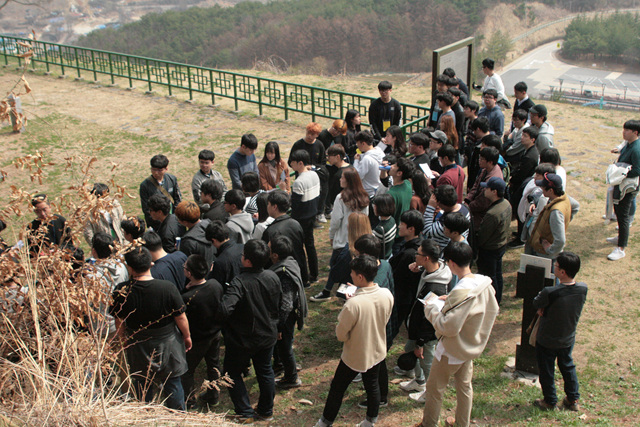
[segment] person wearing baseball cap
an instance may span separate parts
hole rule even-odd
[[[426,131],[425,133],[429,139],[429,144],[430,160],[429,165],[431,170],[441,174],[444,172],[444,168],[439,162],[437,153],[441,147],[447,143],[447,137],[444,132],[439,130],[433,131]]]
[[[504,198],[506,187],[504,180],[500,177],[492,177],[485,182],[481,182],[480,186],[484,189],[484,197],[490,201],[490,206],[483,218],[477,233],[476,242],[478,249],[478,256],[477,261],[478,273],[490,277],[495,290],[496,301],[500,303],[502,296],[503,284],[502,261],[510,233],[511,215],[511,205]]]
[[[540,213],[532,232],[531,236],[525,246],[525,253],[528,254],[554,259],[563,249],[566,242],[566,233],[571,217],[571,204],[569,198],[562,188],[562,180],[559,175],[552,173],[545,173],[542,179],[535,181],[536,185],[542,188],[543,194],[549,200]]]
[[[538,130],[539,134],[536,140],[536,147],[539,153],[548,148],[553,147],[554,128],[547,120],[547,116],[548,112],[546,107],[541,104],[536,104],[529,110],[529,114],[531,122]]]

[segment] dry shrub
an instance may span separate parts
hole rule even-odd
[[[108,422],[120,425],[133,425],[149,423],[202,425],[222,422],[218,415],[185,413],[168,410],[159,404],[147,405],[130,399],[129,382],[121,345],[107,336],[109,321],[106,311],[111,299],[111,286],[97,274],[94,264],[84,264],[82,255],[77,254],[78,239],[86,221],[113,207],[113,200],[127,195],[126,189],[111,180],[112,196],[97,198],[91,194],[93,178],[90,169],[96,158],[67,158],[65,168],[79,183],[74,185],[72,178],[64,194],[50,200],[53,212],[68,211],[66,233],[70,243],[67,247],[50,246],[42,234],[30,232],[27,221],[20,222],[31,209],[30,202],[32,195],[16,186],[11,187],[11,200],[0,213],[1,220],[12,220],[15,233],[25,244],[21,247],[15,247],[0,254],[0,424],[13,425],[103,425]],[[46,176],[46,169],[55,166],[44,159],[41,153],[14,160],[15,167],[28,170],[31,181],[41,183]],[[114,242],[114,258],[119,258],[126,251],[141,242],[135,242],[129,247],[121,247]],[[221,383],[208,386],[218,387]]]

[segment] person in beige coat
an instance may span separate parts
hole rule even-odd
[[[452,273],[461,278],[451,292],[425,304],[425,316],[432,324],[439,339],[429,377],[426,384],[426,400],[422,421],[416,426],[433,427],[438,425],[444,392],[452,375],[455,381],[457,405],[455,418],[448,417],[445,424],[465,427],[469,425],[473,400],[472,378],[473,374],[473,360],[482,353],[487,343],[499,309],[490,277],[472,273],[469,267],[472,259],[472,248],[464,242],[454,242],[445,249],[444,256]]]
[[[91,247],[93,235],[102,232],[111,235],[115,241],[121,244],[126,243],[121,225],[124,215],[123,209],[118,200],[109,198],[109,188],[106,184],[100,183],[95,183],[91,193],[99,199],[98,210],[90,212],[90,217],[83,229],[83,234],[87,242]],[[100,209],[100,205],[108,208],[106,209]]]
[[[386,338],[386,325],[391,315],[393,304],[393,296],[388,289],[380,287],[373,281],[378,272],[378,260],[370,255],[359,255],[350,262],[352,283],[358,288],[352,296],[348,298],[338,318],[336,333],[338,340],[344,342],[343,350],[340,361],[333,378],[322,416],[317,422],[316,427],[327,427],[332,425],[337,416],[346,390],[358,373],[362,373],[363,382],[367,395],[367,418],[357,425],[364,427],[373,426],[377,420],[380,404],[380,391],[378,381],[378,373],[387,355]]]

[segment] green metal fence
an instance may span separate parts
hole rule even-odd
[[[17,58],[19,65],[24,60],[18,56],[28,50],[17,42],[28,42],[34,47],[31,65],[34,69],[44,66],[47,72],[59,68],[61,75],[74,71],[78,78],[91,74],[94,81],[98,81],[98,74],[109,76],[113,85],[117,77],[127,79],[131,88],[135,80],[145,82],[151,92],[154,85],[166,87],[171,96],[176,90],[187,91],[191,101],[195,93],[211,95],[211,103],[215,105],[217,97],[233,99],[236,111],[241,101],[257,105],[261,116],[265,107],[284,110],[284,119],[289,119],[290,113],[301,113],[311,115],[314,122],[318,118],[344,118],[348,109],[357,109],[365,119],[370,103],[374,98],[360,95],[243,74],[149,58],[46,42],[11,36],[0,36],[0,54],[4,54],[4,62],[7,66],[11,57]],[[426,107],[403,104],[403,130],[408,134],[426,126],[429,112]]]

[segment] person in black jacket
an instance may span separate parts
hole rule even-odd
[[[395,287],[395,302],[398,313],[398,322],[404,323],[410,311],[413,299],[416,294],[418,284],[420,277],[420,273],[410,271],[408,267],[415,261],[416,252],[421,242],[420,233],[424,227],[423,216],[418,210],[410,210],[403,213],[400,218],[400,223],[398,227],[399,236],[404,240],[401,248],[399,252],[391,257],[389,261],[391,265],[393,272]]]
[[[399,126],[402,118],[402,108],[400,103],[391,97],[392,85],[390,82],[385,80],[378,83],[378,89],[380,97],[371,102],[369,109],[369,121],[373,135],[375,140],[380,141],[385,135],[388,128],[393,125]]]
[[[406,324],[408,335],[408,340],[405,346],[405,351],[413,351],[418,359],[415,369],[415,379],[400,383],[400,388],[406,391],[416,391],[410,395],[411,399],[424,403],[424,395],[426,380],[428,378],[435,351],[437,340],[434,327],[426,318],[424,314],[424,305],[421,301],[431,292],[439,296],[446,294],[448,285],[452,278],[452,273],[443,261],[439,260],[441,249],[433,239],[426,239],[421,242],[420,248],[416,252],[416,261],[408,267],[413,272],[421,272],[421,276],[416,294],[413,299],[411,309]]]
[[[175,208],[182,200],[182,195],[178,185],[177,178],[168,172],[169,159],[164,155],[160,154],[152,157],[150,161],[151,171],[151,175],[144,180],[140,185],[139,192],[141,205],[147,226],[158,229],[161,224],[152,219],[149,212],[148,201],[151,196],[159,193],[164,195],[171,200],[171,214]]]
[[[249,423],[254,420],[265,421],[272,419],[275,390],[274,372],[271,363],[274,345],[277,343],[279,315],[282,293],[280,281],[275,273],[263,268],[269,260],[269,249],[267,243],[253,239],[245,244],[242,258],[243,272],[233,279],[223,297],[218,320],[224,320],[224,333],[225,349],[224,370],[233,381],[233,386],[228,389],[239,422]],[[250,403],[249,396],[242,377],[242,373],[251,359],[260,391],[259,401],[255,411]]]
[[[206,279],[215,279],[226,288],[232,280],[235,277],[241,272],[242,266],[241,257],[245,246],[230,239],[231,232],[225,224],[218,220],[209,224],[206,229],[206,239],[211,242],[217,251],[217,256],[212,268]]]
[[[524,224],[520,219],[517,213],[518,207],[523,194],[525,180],[533,176],[539,160],[539,154],[535,144],[535,141],[538,135],[538,129],[534,126],[529,126],[522,130],[522,138],[521,142],[525,150],[518,164],[511,172],[509,183],[510,202],[512,207],[512,216],[516,217],[518,225],[517,235],[509,244],[509,248],[516,248],[524,246],[524,242],[520,241],[520,237]]]
[[[307,312],[307,304],[300,269],[292,256],[293,252],[293,244],[287,236],[279,236],[268,242],[271,250],[271,260],[273,264],[270,268],[279,277],[282,288],[282,298],[279,312],[278,335],[278,340],[274,351],[278,353],[278,359],[282,364],[284,376],[276,382],[276,386],[281,389],[299,388],[302,384],[298,377],[296,361],[293,351],[293,346],[295,327],[298,323],[298,329],[302,330]]]
[[[182,377],[182,382],[188,406],[195,404],[195,396],[190,396],[194,388],[194,374],[200,362],[204,357],[207,369],[206,373],[208,381],[215,381],[220,377],[219,355],[221,336],[221,324],[215,320],[224,292],[222,285],[214,279],[206,280],[205,277],[208,271],[206,260],[200,255],[190,255],[184,266],[184,272],[189,282],[181,294],[186,307],[186,314],[189,322],[192,341],[192,349],[186,354],[188,370]],[[217,404],[219,399],[219,391],[215,388],[210,388],[203,397],[203,402],[212,406]]]
[[[37,218],[32,221],[27,227],[30,252],[35,254],[52,245],[63,246],[72,245],[72,237],[70,228],[66,224],[66,219],[60,215],[52,214],[51,209],[51,205],[46,194],[37,194],[31,199],[31,203]]]
[[[210,268],[215,258],[215,249],[209,240],[206,239],[206,229],[210,222],[208,219],[200,220],[200,210],[195,202],[187,201],[182,201],[176,208],[176,216],[181,224],[187,228],[187,232],[183,236],[178,249],[186,255],[199,254],[204,256]]]
[[[200,188],[200,198],[202,202],[209,205],[209,209],[206,213],[202,214],[202,219],[208,219],[211,221],[219,220],[226,222],[229,216],[224,207],[224,203],[222,199],[224,191],[223,186],[217,181],[213,179],[208,179],[203,181]]]
[[[528,113],[529,111],[535,104],[528,96],[527,92],[528,88],[527,84],[522,81],[515,84],[514,89],[514,94],[516,101],[514,102],[513,111],[520,109],[524,110]],[[512,132],[514,127],[512,123],[510,130]]]
[[[160,223],[160,227],[156,230],[162,239],[162,245],[166,253],[172,253],[176,250],[176,238],[181,237],[185,234],[186,228],[178,222],[178,220],[174,214],[170,213],[171,208],[171,204],[168,198],[159,193],[150,197],[148,203],[149,212],[152,219]]]
[[[276,190],[269,193],[267,204],[267,208],[269,215],[275,219],[266,229],[263,234],[262,240],[268,243],[270,239],[279,236],[286,236],[290,238],[293,244],[294,250],[293,255],[300,267],[303,282],[307,288],[309,284],[308,269],[306,255],[304,249],[304,234],[302,228],[298,222],[285,213],[290,209],[290,198],[289,194],[281,190]]]

